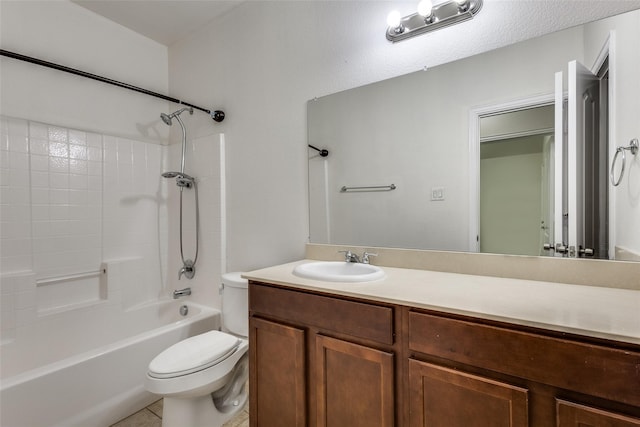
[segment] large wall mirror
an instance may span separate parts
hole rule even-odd
[[[327,157],[309,148],[310,243],[502,253],[544,256],[592,257],[605,259],[640,260],[640,156],[625,150],[625,167],[618,186],[612,185],[622,172],[620,154],[610,177],[615,150],[640,136],[640,9],[425,70],[311,100],[308,104],[308,145],[330,152]]]

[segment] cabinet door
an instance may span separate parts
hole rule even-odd
[[[557,405],[558,427],[640,427],[640,419],[632,418],[618,414],[594,408],[576,404],[569,402],[558,400]]]
[[[317,427],[390,427],[394,425],[394,354],[367,347],[319,335],[316,339],[316,353]]]
[[[305,332],[300,329],[256,318],[250,317],[250,342],[249,346],[250,358],[250,423],[252,427],[280,427],[284,426],[301,427],[306,426],[305,369]]]
[[[527,390],[485,378],[410,359],[409,365],[410,399],[410,427],[421,427],[524,427],[528,425],[528,401]]]

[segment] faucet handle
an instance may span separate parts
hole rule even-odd
[[[346,251],[338,251],[338,253],[345,253],[345,262],[351,262],[355,263],[360,262],[358,256],[349,250],[344,250]]]
[[[195,266],[193,261],[191,260],[186,260],[184,263],[183,267],[179,270],[178,279],[179,281],[183,275],[188,279],[192,279],[194,277],[195,273]]]
[[[367,264],[371,263],[369,258],[373,256],[378,256],[378,254],[376,253],[370,253],[365,251],[362,256],[362,263]]]

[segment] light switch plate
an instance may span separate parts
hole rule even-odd
[[[432,187],[431,192],[431,200],[434,201],[444,201],[445,199],[445,191],[444,187]]]

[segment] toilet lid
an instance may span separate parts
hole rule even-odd
[[[153,359],[149,365],[149,376],[156,378],[170,378],[185,375],[205,369],[219,363],[233,353],[238,347],[241,341],[238,337],[219,331],[212,331],[188,338],[169,347]]]

